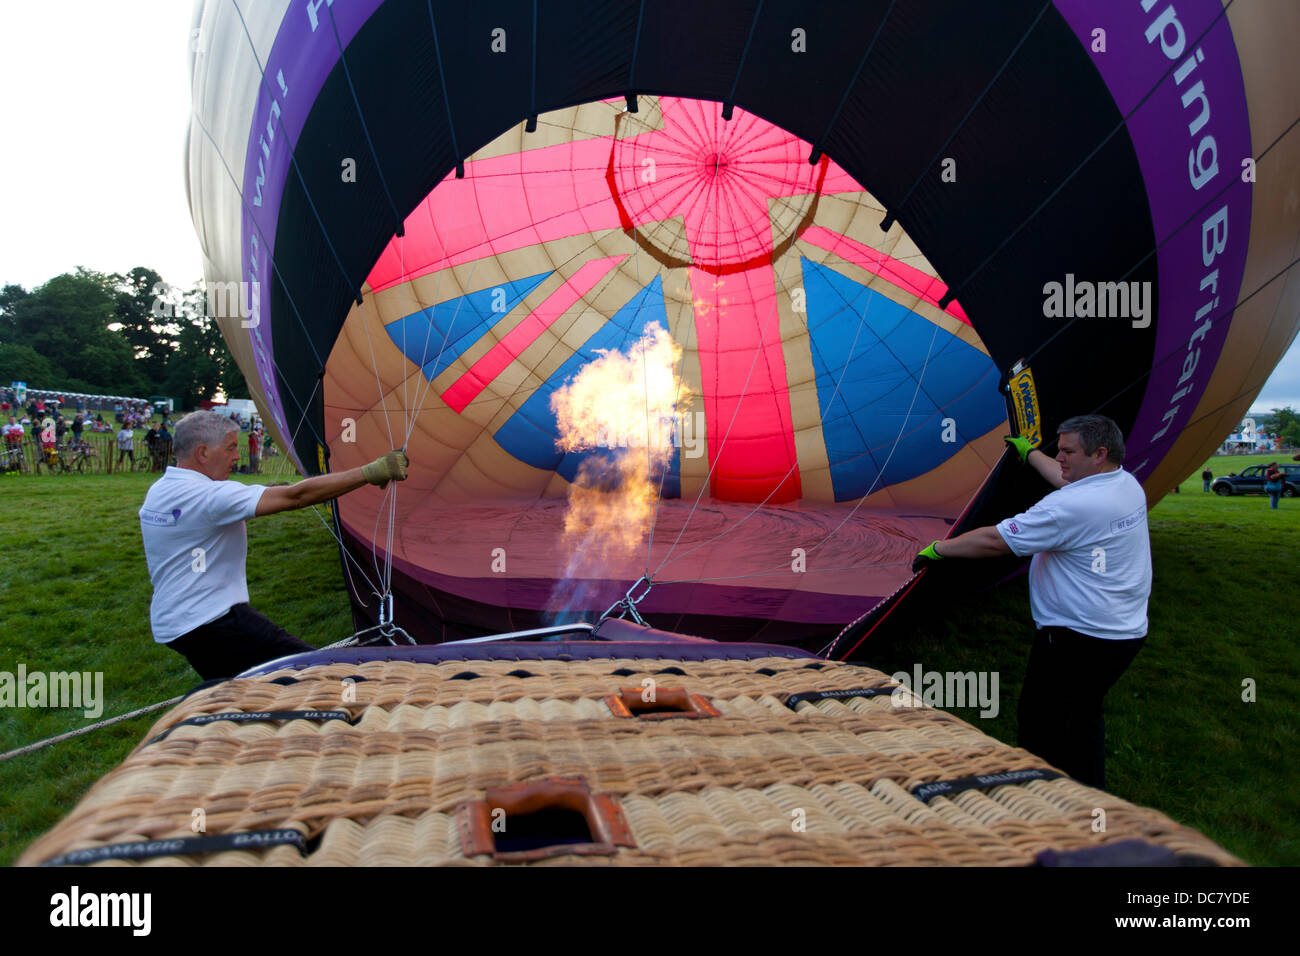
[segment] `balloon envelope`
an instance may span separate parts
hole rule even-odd
[[[1022,362],[1034,373],[1046,444],[1067,416],[1096,411],[1119,421],[1129,445],[1126,463],[1155,500],[1209,454],[1250,403],[1296,331],[1300,292],[1286,278],[1300,225],[1296,183],[1300,13],[1277,3],[1187,0],[1160,8],[1082,3],[827,3],[794,15],[771,4],[500,4],[487,11],[440,3],[269,4],[244,12],[217,0],[198,5],[188,185],[212,283],[228,283],[223,328],[275,437],[308,472],[354,466],[404,444],[414,463],[406,483],[347,495],[337,509],[358,619],[369,619],[388,579],[411,629],[435,638],[601,611],[645,574],[654,583],[638,607],[663,625],[720,636],[791,638],[832,630],[910,583],[910,556],[928,540],[1015,513],[1044,491],[1001,461],[1008,374]],[[601,420],[588,435],[570,419],[576,409]]]

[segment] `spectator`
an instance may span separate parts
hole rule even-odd
[[[1267,467],[1265,474],[1266,483],[1265,488],[1270,500],[1270,508],[1274,510],[1278,509],[1278,501],[1284,487],[1283,475],[1276,462],[1271,462]]]
[[[1211,484],[1213,477],[1212,473],[1209,469],[1205,469],[1202,473],[1201,477],[1203,482],[1203,491],[1207,493],[1211,491]]]
[[[24,433],[22,426],[18,424],[14,416],[9,416],[9,420],[3,427],[3,435],[5,450],[10,452],[21,445]]]
[[[71,429],[74,437],[74,441],[80,442],[84,425],[82,414],[77,414],[72,422]]]
[[[151,465],[150,470],[154,471],[158,470],[159,453],[157,447],[159,439],[158,436],[158,427],[155,423],[147,433],[144,439],[151,458]]]
[[[133,431],[129,426],[124,424],[122,428],[117,434],[116,438],[118,451],[117,464],[120,468],[124,457],[129,458],[132,468],[134,465],[134,454]]]
[[[65,436],[68,430],[68,426],[66,421],[62,415],[58,415],[56,418],[55,432],[56,444],[61,445],[64,443]]]
[[[260,436],[256,430],[251,430],[248,435],[249,469],[249,474],[260,474]]]

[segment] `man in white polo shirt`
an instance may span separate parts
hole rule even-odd
[[[938,559],[1033,555],[1029,573],[1031,612],[1038,629],[1029,659],[1019,706],[1020,745],[1056,765],[1080,781],[1104,789],[1104,697],[1141,649],[1147,634],[1147,609],[1152,577],[1145,494],[1136,478],[1122,469],[1124,439],[1115,421],[1100,415],[1068,418],[1059,428],[1058,454],[1054,461],[1023,439],[1008,439],[1020,456],[1057,489],[1022,514],[926,547],[912,565],[916,571]]]
[[[267,660],[313,649],[250,607],[245,573],[247,550],[245,520],[326,502],[367,483],[384,487],[389,480],[405,480],[408,461],[403,451],[394,451],[363,467],[314,477],[286,486],[247,485],[227,480],[239,455],[239,426],[218,413],[200,410],[177,423],[173,445],[176,461],[150,489],[139,514],[147,562],[153,586],[151,625],[155,640],[183,654],[205,680],[230,677]]]

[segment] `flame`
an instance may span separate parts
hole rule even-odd
[[[675,372],[683,352],[659,323],[652,323],[627,351],[603,350],[550,399],[559,427],[558,450],[594,452],[581,463],[574,483],[570,486],[561,547],[570,555],[564,579],[552,594],[551,607],[561,618],[595,598],[588,579],[612,577],[636,558],[644,546],[664,470],[668,467],[672,453],[677,405],[689,401],[689,393],[675,381]]]

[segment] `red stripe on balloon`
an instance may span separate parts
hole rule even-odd
[[[800,238],[874,274],[907,293],[918,296],[924,301],[936,307],[949,287],[941,280],[869,246],[819,226],[813,226],[805,231]],[[962,307],[954,299],[945,311],[966,324],[971,324]]]
[[[691,277],[711,471],[710,490],[715,497],[735,501],[782,503],[802,496],[794,442],[787,373],[780,332],[773,270],[769,267],[720,277],[693,267]]]
[[[442,395],[448,406],[460,413],[505,369],[522,355],[551,325],[625,258],[624,254],[589,261],[585,264],[453,383]]]

